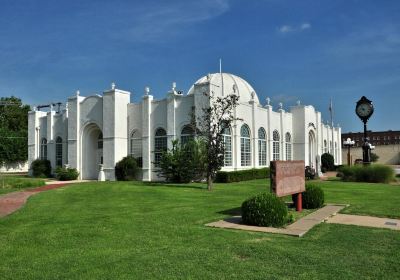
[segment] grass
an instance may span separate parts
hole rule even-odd
[[[201,184],[179,185],[148,184],[121,182],[87,183],[65,187],[33,196],[25,207],[16,213],[0,220],[0,274],[2,279],[282,279],[353,279],[400,278],[400,234],[396,231],[329,224],[320,224],[302,238],[262,233],[208,228],[203,224],[226,217],[237,210],[245,199],[269,188],[266,179],[227,184],[216,184],[215,191],[209,192]],[[393,207],[399,201],[400,187],[372,184],[355,184],[355,191],[348,183],[326,182],[321,185],[325,189],[327,202],[351,203],[350,212],[381,215],[400,215],[400,205]],[[371,202],[359,196],[379,202],[380,206],[371,208]]]
[[[45,180],[42,179],[32,178],[25,176],[12,175],[10,176],[4,176],[0,177],[0,195],[3,194],[23,189],[28,188],[36,187],[45,185]]]

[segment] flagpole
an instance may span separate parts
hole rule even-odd
[[[332,143],[331,154],[334,155],[334,131],[333,114],[333,105],[332,98],[330,98],[330,107],[329,107],[331,122],[332,139]]]
[[[224,96],[224,85],[222,71],[222,60],[220,57],[219,62],[220,69],[219,69],[220,71],[221,85],[222,96]]]

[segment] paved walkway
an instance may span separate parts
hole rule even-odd
[[[40,187],[33,189],[22,191],[18,191],[6,194],[0,196],[0,218],[8,215],[14,212],[22,207],[26,202],[29,197],[43,191],[45,191],[61,187],[67,185],[64,181],[63,183],[51,184]]]
[[[300,237],[307,233],[311,228],[320,223],[324,221],[331,216],[334,215],[346,206],[344,205],[328,205],[304,217],[292,224],[291,224],[285,228],[261,227],[255,226],[250,226],[241,224],[241,216],[236,216],[215,222],[207,224],[205,225],[211,227],[224,228],[244,230],[251,231],[266,232],[271,233],[276,233],[295,236]]]
[[[326,222],[329,223],[343,224],[360,226],[380,228],[384,228],[396,230],[400,230],[400,220],[398,219],[382,218],[367,216],[352,215],[344,214],[337,214],[337,215],[329,218]]]

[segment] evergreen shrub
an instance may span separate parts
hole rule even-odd
[[[270,169],[266,167],[264,168],[255,169],[251,169],[236,171],[219,171],[217,172],[215,182],[220,183],[227,183],[243,181],[258,179],[269,178],[270,176]]]
[[[333,155],[332,155],[328,153],[323,153],[321,157],[321,171],[324,172],[329,171],[333,171],[335,170],[334,159]]]
[[[75,180],[78,178],[79,174],[79,172],[74,168],[62,168],[60,167],[56,169],[55,174],[56,174],[56,178],[61,181],[66,181]]]
[[[36,158],[31,164],[32,173],[33,177],[40,178],[46,178],[51,176],[51,164],[49,160],[37,159]]]
[[[126,156],[128,157],[125,157],[116,164],[115,169],[115,176],[118,181],[128,181],[135,180],[138,169],[137,163],[134,157],[130,156]]]
[[[324,203],[324,193],[321,187],[320,187],[316,185],[311,185],[307,184],[306,186],[306,190],[302,195],[302,202],[303,208],[308,209],[314,209],[322,207]]]
[[[288,212],[287,207],[283,201],[272,193],[262,193],[243,202],[241,207],[242,217],[243,222],[248,225],[263,226],[282,227],[287,223],[288,219]]]

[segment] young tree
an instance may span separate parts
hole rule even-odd
[[[182,145],[176,140],[172,141],[172,149],[165,151],[162,155],[157,173],[166,179],[166,181],[176,183],[186,183],[203,179],[205,171],[205,146],[201,139],[196,140],[192,140]]]
[[[211,191],[213,187],[213,184],[217,171],[220,170],[224,163],[224,151],[223,130],[228,126],[229,128],[235,120],[241,120],[234,116],[234,109],[238,104],[239,97],[235,94],[231,94],[223,97],[215,96],[214,92],[204,93],[204,96],[207,102],[205,106],[198,115],[192,114],[192,124],[195,128],[197,136],[198,136],[204,141],[206,150],[206,175],[208,190]]]
[[[11,96],[13,97],[1,97],[0,100],[0,165],[19,163],[23,162],[27,160],[27,153],[28,149],[27,144],[28,122],[28,113],[30,110],[30,105],[22,105],[21,99]]]

